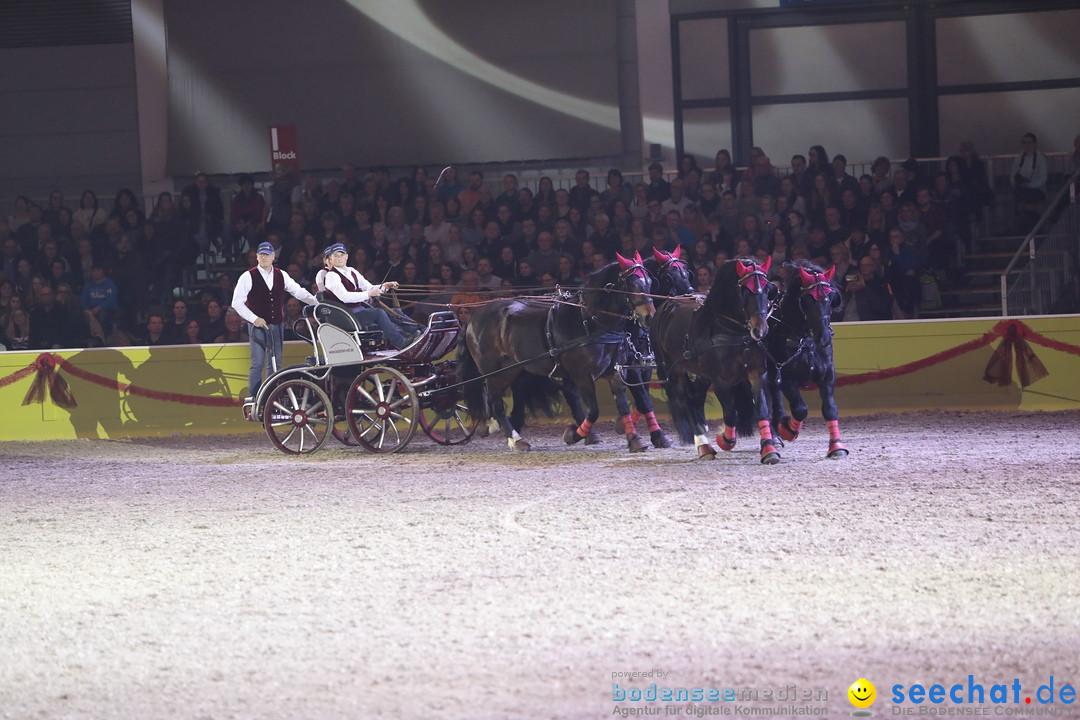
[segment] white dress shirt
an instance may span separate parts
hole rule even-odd
[[[258,316],[245,304],[251,289],[252,273],[244,271],[239,278],[236,285],[231,306],[247,322],[254,323]],[[316,304],[317,300],[313,295],[297,283],[286,273],[282,272],[284,284],[284,290],[298,299],[310,305]],[[273,276],[274,269],[265,272],[261,267],[256,267],[267,287],[272,290],[274,281]]]
[[[354,268],[346,266],[341,268],[336,268],[337,272],[330,270],[320,271],[316,281],[319,288],[331,292],[339,301],[350,304],[363,302],[370,303],[370,295],[368,291],[375,286]],[[345,275],[358,287],[359,291],[350,292],[346,289],[338,272]]]

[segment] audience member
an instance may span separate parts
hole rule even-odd
[[[1038,220],[1040,204],[1046,199],[1045,188],[1048,176],[1048,157],[1038,150],[1037,137],[1031,132],[1023,134],[1021,141],[1023,150],[1013,161],[1010,177],[1015,191],[1017,234],[1025,234],[1031,231]]]
[[[866,256],[859,263],[859,271],[845,277],[846,289],[844,295],[845,307],[843,321],[862,321],[887,320],[892,318],[892,307],[893,301],[885,281],[877,275],[877,264],[872,257]]]

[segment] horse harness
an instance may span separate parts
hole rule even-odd
[[[581,322],[585,334],[558,346],[555,342],[555,312],[571,295],[557,288],[553,302],[548,311],[545,324],[545,334],[548,346],[547,356],[554,358],[555,362],[548,377],[554,379],[560,365],[559,359],[564,352],[591,345],[614,345],[626,343],[636,352],[629,332],[624,330],[593,333],[590,328],[590,321],[596,322],[599,314],[594,312],[591,316],[584,315],[587,307],[584,303],[584,289],[577,290],[577,302],[568,305],[580,307],[582,318]],[[639,263],[635,263],[620,271],[618,278],[621,281],[637,271],[645,272],[645,268]],[[625,321],[633,316],[633,310],[649,301],[648,297],[636,302],[628,296],[627,301],[631,307],[630,313],[622,317]],[[615,290],[614,283],[607,283],[602,289],[609,294]]]
[[[738,334],[718,333],[710,336],[709,341],[703,344],[692,342],[690,333],[687,333],[684,343],[683,360],[691,360],[713,349],[743,346],[745,359],[755,345],[768,355],[762,339],[753,339],[749,318],[744,322],[725,314],[718,314],[717,317],[730,323],[734,326],[743,328],[744,332]],[[765,292],[765,288],[769,283],[767,274],[755,266],[738,278],[738,285],[745,287],[755,294]],[[700,305],[692,312],[695,316],[704,306],[704,297],[698,296]],[[774,304],[770,303],[768,315],[765,319],[766,323],[773,313]]]
[[[805,354],[807,354],[811,376],[814,371],[815,350],[817,345],[808,327],[803,332],[797,343],[785,361],[779,361],[765,348],[766,355],[778,371],[782,373],[783,369]],[[800,295],[809,295],[816,300],[822,299],[821,294],[827,295],[835,291],[830,282],[818,273],[813,273],[813,283],[800,287]],[[773,304],[773,309],[778,309],[783,301],[785,295],[781,295]],[[786,343],[789,347],[795,338],[793,336],[786,339]],[[771,309],[770,316],[774,314]],[[777,321],[783,323],[778,318]]]

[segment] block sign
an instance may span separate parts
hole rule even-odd
[[[299,182],[300,176],[300,165],[298,157],[297,131],[295,125],[270,126],[271,154],[271,172],[273,176],[282,173],[287,173],[292,175],[295,182]]]

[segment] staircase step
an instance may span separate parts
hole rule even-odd
[[[985,304],[959,305],[948,307],[944,307],[933,310],[919,310],[919,317],[974,317],[997,316],[1001,314],[1001,307],[1000,303],[994,304]]]
[[[1016,255],[1015,251],[1010,252],[988,252],[968,253],[964,255],[965,260],[1004,260],[1009,261]]]
[[[984,286],[970,286],[958,288],[942,289],[938,292],[942,298],[950,297],[957,298],[965,298],[983,295],[1000,296],[1000,287],[997,285],[986,285]]]
[[[964,272],[965,278],[980,277],[1000,277],[1004,272],[1005,268],[978,269],[969,269]],[[1022,267],[1016,267],[1009,271],[1009,275],[1015,275],[1020,273],[1025,269]]]

